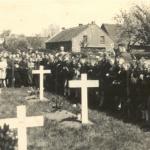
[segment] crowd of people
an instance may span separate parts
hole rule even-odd
[[[39,65],[43,65],[45,69],[50,69],[52,73],[45,75],[44,81],[44,86],[45,90],[69,97],[71,97],[73,102],[78,102],[80,98],[80,89],[70,89],[68,86],[68,80],[80,79],[80,75],[83,73],[87,73],[88,79],[99,80],[100,84],[99,88],[95,88],[89,89],[89,103],[103,108],[121,112],[123,115],[127,115],[128,117],[148,119],[149,115],[150,104],[149,100],[150,96],[150,68],[149,63],[148,65],[143,57],[139,60],[127,53],[124,47],[120,45],[118,53],[111,52],[107,52],[99,53],[99,55],[89,54],[88,55],[80,53],[76,54],[62,51],[54,54],[50,53],[34,51],[23,52],[19,51],[15,53],[7,52],[5,51],[0,53],[0,75],[1,87],[22,87],[20,86],[28,87],[32,87],[39,88],[39,75],[35,74],[32,74],[32,70],[39,69]]]

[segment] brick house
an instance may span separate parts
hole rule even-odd
[[[80,52],[83,50],[81,49],[103,49],[112,48],[114,47],[114,43],[112,39],[97,25],[93,22],[90,24],[85,25],[79,24],[79,26],[67,29],[63,29],[60,33],[57,34],[46,42],[46,48],[50,50],[60,50],[61,47],[63,47],[65,51]]]

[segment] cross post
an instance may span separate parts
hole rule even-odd
[[[44,74],[50,74],[51,72],[51,70],[44,70],[44,67],[40,65],[40,69],[38,70],[32,70],[32,73],[35,74],[39,74],[40,76],[40,100],[43,100],[44,98],[44,82],[43,84],[44,80]]]

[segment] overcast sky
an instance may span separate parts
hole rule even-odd
[[[112,23],[114,22],[113,17],[117,14],[118,14],[121,9],[127,9],[131,6],[135,4],[150,4],[150,0],[0,0],[0,31],[4,30],[5,29],[11,29],[13,33],[31,35],[36,33],[40,33],[43,29],[48,27],[51,24],[55,24],[60,26],[61,27],[69,27],[78,25],[80,23],[86,24],[91,22],[93,20],[99,25],[102,23]]]

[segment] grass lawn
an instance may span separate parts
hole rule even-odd
[[[40,127],[32,128],[28,129],[28,150],[146,150],[150,149],[150,132],[144,132],[137,126],[125,123],[112,117],[108,116],[103,112],[101,112],[94,110],[89,110],[89,114],[90,120],[95,123],[93,125],[83,126],[76,128],[66,127],[54,120],[45,119],[44,123],[44,127]],[[23,99],[27,96],[27,88],[22,88],[20,89],[3,89],[2,93],[0,96],[0,118],[16,117],[16,106],[22,104],[26,105],[27,109],[27,116],[42,115],[52,111],[52,106],[53,104],[52,99],[56,97],[55,95],[51,94],[47,94],[50,100],[49,102],[28,102]],[[60,99],[63,101],[63,108],[70,111],[74,109],[68,101],[63,98]]]

